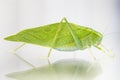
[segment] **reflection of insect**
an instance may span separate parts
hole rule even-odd
[[[50,47],[49,53],[48,54],[48,58],[53,48],[58,50],[65,51],[70,51],[79,50],[77,49],[83,50],[87,48],[91,48],[89,47],[93,46],[101,50],[103,49],[99,46],[101,43],[101,41],[103,37],[102,34],[90,28],[86,27],[71,23],[68,22],[66,18],[63,18],[60,23],[56,23],[43,26],[35,28],[27,29],[20,32],[14,35],[6,37],[5,40],[20,42],[28,43],[32,44],[36,44],[42,46]],[[17,47],[16,51],[18,49]]]
[[[102,69],[100,64],[98,63],[93,63],[95,64],[82,60],[66,59],[68,60],[64,60],[56,61],[56,62],[51,64],[51,66],[49,65],[44,66],[35,68],[36,69],[31,69],[23,71],[17,72],[15,72],[7,74],[7,77],[12,78],[16,80],[74,80],[78,79],[76,80],[81,80],[82,77],[82,80],[92,80],[96,77],[102,73]],[[93,64],[92,65],[92,66],[89,65]]]

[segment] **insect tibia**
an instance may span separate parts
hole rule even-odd
[[[75,32],[73,30],[71,25],[67,20],[66,18],[61,19],[64,20],[66,22],[68,30],[69,30],[74,40],[77,47],[80,48],[81,48],[82,44],[79,39]]]
[[[107,51],[105,52],[109,52],[109,56],[111,57],[115,57],[115,54],[112,52],[113,51],[107,48],[102,44],[100,46],[105,50]]]
[[[15,49],[14,48],[14,52],[15,52],[25,45],[27,43],[24,43],[22,44]]]
[[[15,56],[28,65],[35,69],[37,67],[35,66],[24,59],[20,56],[18,54],[14,53]]]
[[[94,45],[96,48],[104,52],[105,54],[105,52],[101,47]]]
[[[113,55],[112,51],[109,50],[108,52],[108,49],[103,48],[105,47],[95,46],[96,48],[100,50],[106,55],[111,58],[115,57],[114,56],[114,53]],[[112,53],[112,54],[111,55],[111,53]]]
[[[51,47],[48,53],[48,56],[47,56],[49,59],[52,49],[52,47]]]

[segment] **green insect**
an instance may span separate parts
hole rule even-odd
[[[62,51],[68,51],[83,50],[91,47],[92,46],[93,46],[99,49],[100,50],[102,50],[102,48],[98,46],[102,44],[101,43],[103,36],[102,34],[90,28],[82,26],[72,23],[68,22],[66,18],[63,18],[61,21],[61,22],[51,24],[38,27],[34,28],[26,29],[22,31],[21,31],[18,33],[11,36],[9,36],[3,39],[11,41],[22,42],[26,43],[35,44],[41,46],[49,47],[50,49],[48,53],[48,57],[49,57],[52,50],[52,49],[56,49]],[[16,49],[16,50],[20,48],[21,46],[17,48]]]

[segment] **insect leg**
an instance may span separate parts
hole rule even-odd
[[[89,51],[94,60],[96,60],[96,58],[91,49],[89,47],[88,49]]]
[[[51,47],[49,50],[48,55],[48,59],[50,56],[51,52],[53,48]]]
[[[114,57],[114,55],[111,55],[107,53],[106,52],[103,48],[99,46],[94,46],[101,51],[106,55],[109,57]]]
[[[107,48],[102,44],[100,44],[101,48],[102,46],[106,51],[111,52],[113,52]]]
[[[18,58],[30,66],[34,68],[36,67],[30,63],[17,54],[16,55],[16,51],[25,45],[25,43],[23,43],[23,44],[19,46],[15,49],[14,49],[12,53]]]
[[[52,50],[54,46],[57,39],[57,37],[61,29],[61,24],[64,20],[64,17],[60,22],[60,24],[58,26],[58,30],[57,30],[55,35],[53,39],[52,46],[49,51],[48,54],[48,58],[49,58]]]
[[[63,19],[66,23],[68,26],[67,26],[75,42],[76,46],[80,49],[82,46],[82,41],[81,43],[78,37],[72,29],[70,24],[69,23],[66,18],[63,18]]]
[[[112,53],[110,54],[109,55],[109,56],[114,57],[115,56],[113,52],[107,48],[102,44],[99,45],[106,50],[106,51]]]
[[[14,53],[15,56],[27,64],[33,68],[37,68],[35,66],[24,59],[20,56],[18,54]]]
[[[23,44],[14,49],[14,53],[15,52],[25,45],[25,43],[23,43]]]

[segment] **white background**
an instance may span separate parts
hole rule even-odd
[[[10,53],[10,51],[17,47],[21,43],[16,43],[3,40],[3,38],[7,36],[15,33],[21,30],[28,28],[42,25],[46,24],[60,21],[63,17],[66,17],[69,21],[82,25],[90,27],[100,32],[104,35],[104,38],[102,43],[116,54],[116,55],[115,59],[110,59],[104,55],[103,56],[102,52],[94,48],[92,48],[92,49],[94,53],[97,57],[99,59],[103,57],[103,65],[102,63],[104,73],[95,80],[118,80],[120,79],[118,76],[120,71],[119,69],[120,65],[120,61],[119,49],[118,44],[119,44],[117,36],[115,32],[119,32],[117,23],[117,10],[116,6],[117,4],[117,0],[0,0],[0,79],[3,80],[8,80],[4,75],[11,72],[27,69],[30,67],[27,65]],[[47,61],[43,60],[40,59],[41,56],[47,56],[47,53],[49,49],[44,47],[32,45],[28,44],[29,45],[26,45],[18,51],[17,52],[18,54],[22,56],[27,60],[37,66],[39,66],[47,64]],[[50,58],[51,62],[53,62],[60,59],[67,58],[73,58],[75,53],[77,56],[77,58],[86,59],[84,60],[92,61],[92,57],[89,54],[88,50],[83,51],[69,52],[62,52],[54,50],[53,49],[53,53],[52,53]]]

